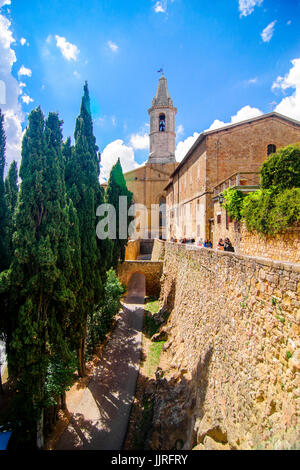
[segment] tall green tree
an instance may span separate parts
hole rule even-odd
[[[7,268],[9,262],[8,247],[7,224],[7,217],[8,217],[6,201],[5,197],[4,174],[5,165],[6,161],[5,157],[6,143],[6,138],[4,128],[4,116],[0,108],[0,272]]]
[[[121,233],[120,220],[120,215],[126,223],[127,228],[133,217],[128,216],[128,210],[132,203],[133,193],[128,190],[119,158],[111,170],[106,192],[106,202],[114,206],[116,213],[116,238],[113,242],[112,266],[116,269],[119,261],[123,262],[125,258],[125,249],[128,242],[128,230],[126,230],[126,239],[123,233]],[[120,196],[126,197],[126,207],[120,207]],[[121,210],[127,213],[120,214]]]
[[[67,191],[77,211],[79,226],[81,254],[81,263],[83,284],[77,297],[77,323],[81,325],[81,337],[78,346],[78,352],[80,365],[79,372],[82,377],[85,373],[85,350],[88,315],[92,315],[101,298],[103,291],[103,285],[102,272],[106,262],[101,256],[101,252],[96,235],[96,210],[103,198],[101,188],[99,183],[100,163],[99,155],[95,137],[93,133],[93,127],[88,86],[85,82],[80,112],[76,121],[75,132],[75,147],[70,150],[70,141],[65,145],[64,152],[66,159],[66,173]]]
[[[49,384],[49,375],[53,376],[53,363],[66,363],[72,358],[66,333],[70,319],[68,315],[74,307],[76,297],[69,286],[69,279],[72,273],[72,256],[68,240],[70,226],[68,216],[70,208],[66,200],[63,165],[61,124],[56,113],[51,112],[45,124],[42,110],[38,108],[29,114],[29,123],[23,140],[20,173],[22,181],[16,211],[16,231],[14,235],[14,256],[11,266],[11,304],[13,321],[11,326],[12,334],[8,350],[8,362],[10,374],[15,377],[17,394],[14,403],[14,417],[21,425],[22,438],[28,436],[28,442],[34,445],[37,436],[38,447],[43,445],[43,423],[44,409],[47,405]]]
[[[10,166],[7,176],[5,180],[5,192],[6,202],[8,210],[7,225],[8,246],[9,254],[9,261],[11,261],[13,254],[12,238],[14,229],[14,212],[16,207],[18,194],[18,170],[16,161],[13,161]]]

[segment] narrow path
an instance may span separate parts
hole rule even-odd
[[[102,352],[101,358],[75,412],[72,417],[68,426],[59,440],[56,450],[121,450],[126,434],[131,407],[134,397],[140,362],[143,320],[144,310],[143,306],[145,293],[145,281],[143,275],[137,275],[128,289],[128,294],[116,326],[109,341]]]

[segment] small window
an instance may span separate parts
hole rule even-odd
[[[163,114],[162,113],[159,117],[159,130],[160,132],[164,132],[165,130],[165,115]]]
[[[221,214],[217,214],[217,223],[220,224],[221,222]]]
[[[269,144],[267,147],[267,154],[268,156],[276,152],[276,146],[273,144]]]

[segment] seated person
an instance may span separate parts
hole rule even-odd
[[[224,247],[224,251],[233,252],[235,251],[234,248],[231,243],[228,237],[226,239],[225,237]]]

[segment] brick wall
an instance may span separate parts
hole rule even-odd
[[[299,445],[299,424],[298,415],[300,407],[299,379],[300,361],[300,298],[300,266],[296,265],[212,250],[190,248],[176,244],[166,243],[161,300],[168,305],[171,314],[164,329],[168,336],[161,358],[163,373],[157,372],[152,439],[152,448],[173,449],[180,442],[184,443],[184,448],[215,449],[294,448]]]
[[[300,141],[300,126],[292,121],[288,121],[274,115],[267,115],[259,119],[253,119],[235,126],[228,127],[210,132],[205,135],[199,144],[195,146],[187,160],[180,164],[172,183],[167,188],[168,213],[167,222],[170,232],[170,236],[178,236],[174,231],[174,223],[169,216],[170,204],[180,204],[188,208],[188,216],[184,216],[183,210],[180,224],[181,228],[186,227],[186,233],[181,233],[180,237],[198,238],[199,237],[206,238],[211,236],[209,225],[209,220],[213,218],[214,206],[212,202],[212,191],[216,185],[237,172],[258,171],[260,167],[267,157],[267,148],[269,144],[274,144],[278,148]]]

